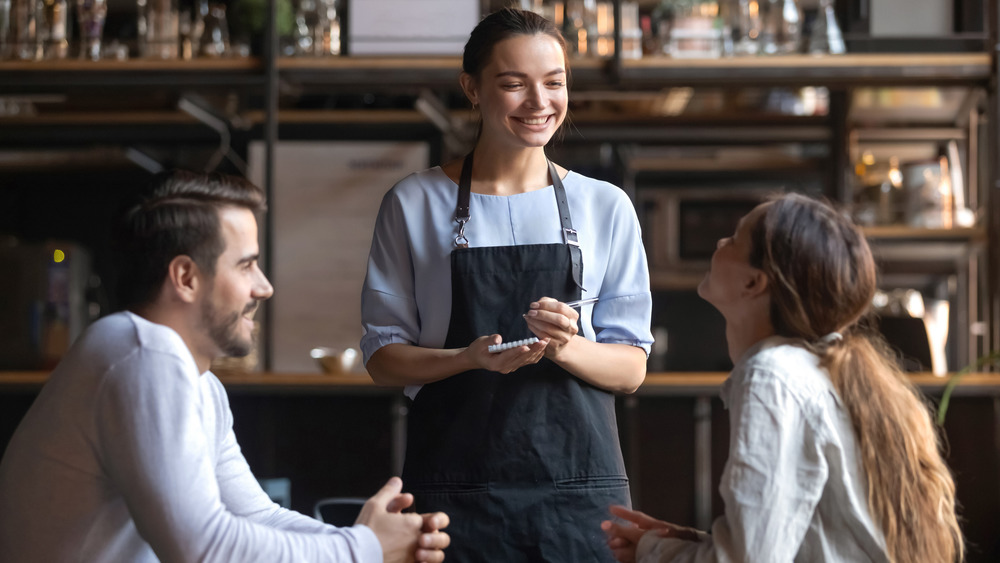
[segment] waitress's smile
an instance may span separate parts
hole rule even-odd
[[[514,121],[521,124],[525,127],[535,131],[541,132],[547,130],[554,120],[553,121],[554,114],[544,115],[546,116],[534,117],[511,117]]]

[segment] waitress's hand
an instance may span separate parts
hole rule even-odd
[[[578,323],[579,315],[578,311],[553,298],[543,297],[537,301],[530,304],[530,309],[524,316],[530,330],[541,340],[549,340],[544,352],[546,357],[555,360],[563,349],[573,338],[578,332]]]
[[[510,373],[523,366],[537,363],[543,356],[548,343],[546,339],[540,338],[539,342],[498,352],[489,352],[488,346],[502,343],[502,337],[498,334],[479,337],[473,341],[465,351],[478,368],[505,374]]]

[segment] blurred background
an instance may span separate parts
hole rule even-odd
[[[271,210],[260,232],[265,266],[277,290],[260,319],[258,349],[249,357],[215,366],[230,392],[241,442],[256,474],[277,480],[276,497],[306,513],[320,497],[369,495],[399,465],[407,404],[395,389],[375,389],[357,362],[341,362],[338,375],[324,375],[313,349],[323,347],[332,355],[357,346],[360,335],[359,293],[375,215],[383,193],[405,174],[458,157],[470,148],[477,119],[458,88],[459,57],[469,32],[483,14],[509,4],[536,11],[558,23],[571,53],[570,119],[548,154],[561,165],[619,185],[634,200],[651,268],[656,343],[644,389],[618,403],[636,506],[673,521],[705,527],[722,506],[714,491],[728,445],[727,416],[716,397],[718,383],[729,368],[721,316],[694,294],[718,238],[730,234],[737,219],[772,192],[796,191],[827,198],[863,226],[880,262],[881,282],[872,320],[934,403],[947,377],[1000,347],[997,168],[997,5],[985,0],[523,0],[519,2],[457,0],[0,0],[0,421],[0,444],[4,444],[54,365],[88,323],[116,309],[108,227],[121,198],[161,169],[181,168],[242,174],[268,190]],[[1000,560],[1000,464],[1000,384],[987,373],[960,389],[944,424],[971,543],[970,561]]]

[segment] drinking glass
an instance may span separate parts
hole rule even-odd
[[[101,60],[101,41],[107,9],[106,0],[76,0],[77,17],[79,25],[81,46],[80,55],[81,59]]]

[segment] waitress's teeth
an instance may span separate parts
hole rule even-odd
[[[542,124],[546,122],[547,118],[543,117],[544,118],[526,118],[522,119],[523,122],[530,125],[538,125]]]

